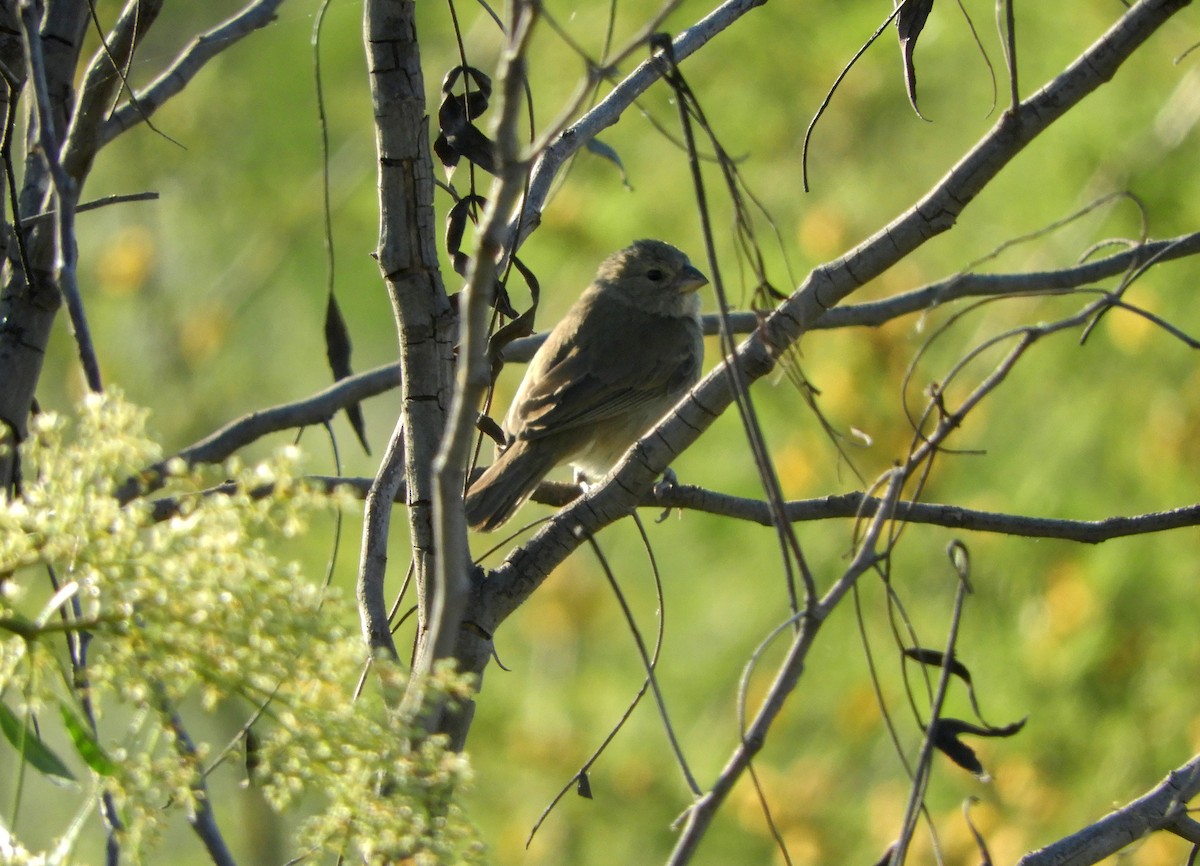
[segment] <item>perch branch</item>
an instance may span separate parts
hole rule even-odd
[[[999,274],[959,274],[880,301],[841,306],[825,311],[813,325],[813,330],[852,327],[873,327],[957,299],[1072,290],[1124,272],[1151,258],[1163,262],[1200,253],[1200,232],[1168,239],[1156,240],[1089,263],[1053,271]],[[244,415],[176,454],[190,465],[219,462],[246,446],[272,433],[326,422],[348,406],[396,388],[401,383],[399,362],[352,375],[309,397]],[[644,498],[641,504],[685,508],[762,522],[756,501],[730,497],[697,488],[680,487],[653,503]],[[546,338],[545,332],[510,342],[503,352],[504,362],[527,362]],[[731,333],[752,334],[763,322],[764,314],[744,310],[729,316]],[[570,485],[570,493],[550,493],[553,484],[534,500],[562,506],[575,498],[578,489]],[[142,476],[143,492],[156,489],[167,461],[147,468]],[[79,212],[117,200],[140,200],[157,195],[149,193],[125,197],[112,197],[79,205]],[[809,503],[789,503],[790,520],[809,520]],[[1110,538],[1107,524],[1084,537],[1062,536],[1092,543]],[[703,318],[705,334],[718,334],[721,318],[711,313]],[[139,493],[136,486],[122,487],[121,498],[126,501]],[[24,222],[51,218],[51,212],[42,212]],[[969,527],[988,531],[1009,532],[1008,528]],[[909,519],[926,522],[919,508]],[[996,515],[1007,523],[1008,516]]]

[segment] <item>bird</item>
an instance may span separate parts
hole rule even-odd
[[[465,499],[467,522],[474,530],[492,531],[507,521],[551,470],[567,462],[574,467],[576,480],[593,481],[605,475],[631,445],[663,417],[700,378],[704,348],[698,289],[709,282],[681,250],[661,240],[641,239],[604,259],[594,278],[531,359],[503,423],[505,443],[490,467],[469,487]]]

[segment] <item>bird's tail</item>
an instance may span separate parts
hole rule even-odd
[[[504,524],[527,498],[542,479],[557,463],[557,455],[542,442],[541,447],[524,440],[517,440],[495,460],[467,491],[465,502],[467,523],[475,530],[491,531]]]

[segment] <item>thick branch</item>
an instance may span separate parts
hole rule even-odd
[[[24,254],[19,261],[30,270],[16,266],[13,255],[5,265],[0,300],[0,414],[0,446],[13,445],[25,439],[29,412],[40,377],[52,329],[63,300],[55,274],[59,221],[51,221],[23,233]],[[38,33],[29,33],[14,19],[0,19],[0,23],[18,25],[0,43],[7,60],[20,59],[20,67],[6,71],[18,83],[24,81],[29,60],[23,48],[14,55],[12,39],[37,41],[43,81],[36,87],[49,103],[41,119],[60,135],[66,128],[75,97],[72,84],[88,16],[87,3],[49,3]],[[22,184],[14,221],[23,213],[37,213],[50,207],[51,195],[50,159],[44,158],[39,141],[39,123],[26,123],[26,148]],[[13,451],[0,455],[0,490],[9,490],[15,468]]]
[[[1046,847],[1027,855],[1019,861],[1018,866],[1088,866],[1101,861],[1156,830],[1173,830],[1182,817],[1186,817],[1186,804],[1200,794],[1200,754],[1170,773],[1162,783],[1142,797],[1111,813],[1100,821]],[[1188,827],[1182,835],[1188,836],[1192,828]]]
[[[436,248],[437,227],[433,204],[434,181],[413,0],[368,0],[364,4],[364,37],[376,131],[380,225],[377,258],[397,327],[402,374],[401,397],[397,423],[366,507],[358,588],[364,635],[372,649],[394,653],[383,594],[391,502],[402,479],[406,481],[409,529],[422,631],[430,620],[432,599],[429,590],[436,553],[433,535],[433,465],[449,402],[455,319],[439,272]]]

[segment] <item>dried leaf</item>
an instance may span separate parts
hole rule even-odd
[[[946,665],[945,660],[945,654],[937,649],[917,648],[907,648],[902,652],[905,656],[923,664],[938,668],[947,667],[950,673],[962,679],[969,686],[973,685],[968,668],[956,659],[952,657]]]
[[[474,223],[476,211],[481,210],[486,206],[486,199],[477,195],[467,195],[456,201],[447,214],[446,219],[445,246],[453,268],[459,275],[465,277],[469,268],[470,258],[462,249],[463,241],[468,223]]]
[[[481,413],[477,418],[476,423],[476,428],[498,445],[502,447],[507,445],[507,438],[502,427],[494,419],[489,416]]]
[[[936,720],[933,729],[933,745],[954,762],[980,778],[986,778],[986,774],[974,751],[959,739],[964,734],[988,737],[1010,737],[1019,732],[1025,724],[1025,719],[1003,727],[979,726],[961,720],[950,718],[941,718]]]
[[[252,784],[256,772],[260,764],[260,741],[253,727],[246,727],[244,735],[244,741],[245,755],[244,764],[247,775],[247,782]]]
[[[471,260],[463,249],[463,241],[468,223],[476,222],[478,214],[486,207],[487,201],[484,197],[477,195],[468,195],[458,200],[451,208],[446,217],[445,247],[453,268],[457,274],[465,278],[469,271]],[[492,306],[508,318],[516,318],[518,314],[511,301],[504,286],[497,281],[493,287],[493,295]]]
[[[490,76],[471,66],[458,66],[448,72],[442,83],[443,98],[438,111],[439,134],[434,141],[434,152],[449,173],[456,167],[460,159],[464,158],[490,173],[495,173],[495,144],[474,124],[487,110],[492,88]],[[465,80],[464,94],[455,94],[454,89],[460,76]]]
[[[493,375],[497,374],[500,366],[500,358],[505,347],[515,340],[528,336],[533,333],[536,314],[540,299],[540,284],[533,272],[514,255],[512,261],[513,267],[521,274],[530,289],[531,299],[530,307],[494,333],[488,343],[488,356],[491,361]]]
[[[922,31],[932,9],[933,0],[904,0],[896,19],[899,41],[903,59],[906,91],[914,112],[922,119],[926,119],[921,113],[917,105],[915,68],[913,58],[918,37]]]
[[[346,324],[334,295],[330,293],[328,299],[324,327],[327,358],[336,382],[353,374],[351,363],[352,344]],[[346,415],[357,437],[367,454],[371,454],[366,435],[364,418],[359,404],[355,403],[345,407]]]
[[[989,725],[984,719],[980,708],[977,694],[968,668],[956,658],[951,658],[948,667],[951,674],[957,676],[967,685],[968,695],[973,711],[982,724]],[[905,656],[923,664],[942,669],[944,661],[944,653],[938,650],[923,648],[907,648],[902,652]]]
[[[580,796],[589,799],[593,797],[588,776],[585,772],[581,772],[577,777],[576,793]]]

